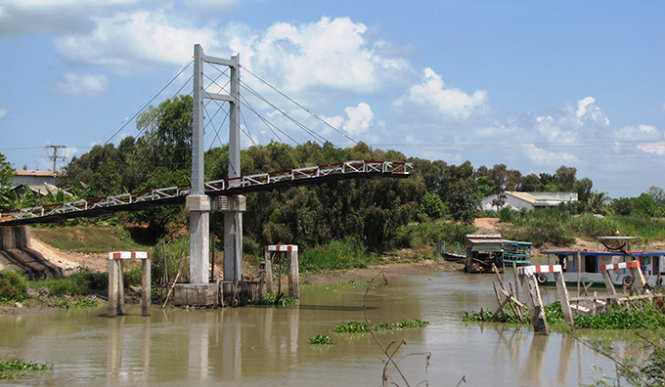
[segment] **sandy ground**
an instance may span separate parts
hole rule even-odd
[[[62,251],[44,243],[32,235],[31,246],[34,250],[39,252],[52,263],[62,268],[67,275],[75,272],[80,269],[86,269],[97,272],[106,271],[108,266],[108,255],[104,254],[88,254]]]

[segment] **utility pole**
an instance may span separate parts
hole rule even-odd
[[[65,160],[65,156],[63,155],[59,155],[59,149],[63,149],[67,148],[67,146],[61,145],[48,145],[44,147],[46,151],[52,150],[52,154],[48,154],[49,159],[53,162],[53,167],[52,171],[55,173],[57,170],[57,161],[59,160],[63,161]]]

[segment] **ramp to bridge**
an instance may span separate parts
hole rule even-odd
[[[12,267],[22,271],[32,280],[36,280],[50,278],[59,278],[63,276],[62,269],[49,262],[42,254],[31,248],[31,231],[29,227],[25,226],[19,226],[17,227],[0,227],[0,268]]]

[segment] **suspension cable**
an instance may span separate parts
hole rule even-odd
[[[309,134],[318,142],[322,144],[328,141],[327,139],[320,135],[315,132],[297,120],[281,109],[276,106],[265,98],[244,82],[241,81],[246,89],[255,96],[262,101],[271,107],[291,121]]]
[[[111,140],[141,113],[168,87],[194,62],[191,59],[187,64],[160,89],[160,91],[156,93],[153,97],[128,120],[105,141],[104,145],[108,144]]]
[[[327,126],[339,133],[339,134],[353,142],[355,145],[359,142],[350,137],[340,130],[332,125],[328,122],[299,103],[285,94],[257,75],[252,72],[247,68],[241,65],[242,69],[270,88],[294,104],[307,112]]]

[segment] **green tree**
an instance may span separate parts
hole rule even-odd
[[[0,209],[9,209],[11,201],[10,193],[11,185],[11,180],[15,173],[10,163],[6,161],[6,158],[4,154],[0,153]]]
[[[429,192],[424,195],[419,208],[418,212],[426,215],[432,219],[438,219],[443,217],[446,213],[446,207],[438,195]]]
[[[537,175],[533,174],[528,174],[530,175],[523,176],[518,187],[518,191],[525,192],[538,192],[542,191],[543,184],[542,184],[541,180]]]
[[[603,215],[607,213],[607,206],[610,200],[606,193],[598,192],[591,192],[589,196],[589,200],[588,201],[590,209],[593,213],[599,214],[603,214]]]
[[[583,178],[575,182],[573,186],[573,190],[578,193],[578,200],[582,202],[588,203],[589,201],[593,184],[591,180],[587,178]]]
[[[665,190],[662,188],[656,186],[652,186],[648,189],[647,194],[648,194],[652,197],[656,205],[660,206],[665,205]]]
[[[572,167],[561,166],[555,171],[554,180],[555,185],[556,183],[557,190],[562,191],[573,191],[576,180],[576,168]]]

